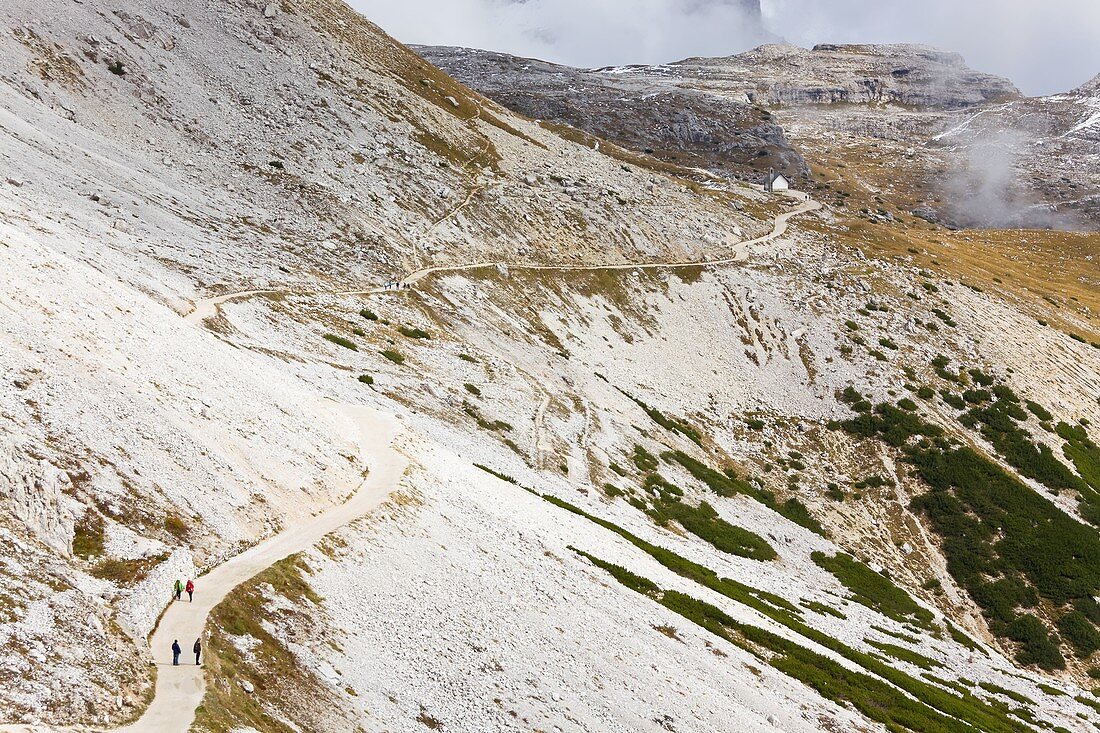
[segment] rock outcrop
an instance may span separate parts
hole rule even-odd
[[[1019,97],[1019,90],[1007,79],[969,69],[961,55],[921,45],[847,45],[821,44],[809,50],[789,44],[769,44],[739,55],[722,58],[692,58],[666,67],[669,74],[680,77],[685,84],[723,95],[744,94],[747,100],[767,107],[844,104],[893,104],[932,109],[954,109]]]
[[[676,164],[703,167],[720,174],[752,179],[769,170],[779,170],[794,180],[809,175],[806,163],[791,146],[771,113],[750,102],[666,83],[630,69],[586,70],[493,52],[451,47],[414,47],[418,53],[459,80],[505,106],[530,118],[564,123],[623,146]]]
[[[69,555],[74,523],[72,516],[66,511],[63,490],[71,483],[67,474],[54,466],[36,451],[25,446],[17,445],[0,436],[0,499],[4,504],[4,510],[11,513],[23,523],[36,539],[60,554]]]

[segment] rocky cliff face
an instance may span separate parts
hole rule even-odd
[[[732,57],[684,60],[659,71],[684,79],[682,83],[722,95],[743,95],[750,101],[768,107],[845,104],[867,105],[894,104],[920,108],[949,109],[969,106],[1018,97],[1020,92],[1008,80],[969,69],[960,55],[918,45],[820,45],[808,50],[797,46],[772,43]]]
[[[417,52],[464,83],[509,108],[530,118],[564,123],[610,141],[678,164],[702,167],[724,175],[755,179],[768,170],[779,170],[793,179],[802,179],[809,173],[804,160],[788,143],[783,132],[769,112],[749,102],[713,95],[699,90],[657,83],[630,70],[585,70],[485,51],[446,47],[416,47]]]
[[[1019,97],[1019,91],[1007,80],[968,69],[961,56],[918,45],[818,46],[811,50],[773,43],[733,57],[694,58],[671,64],[583,70],[495,53],[462,48],[420,47],[418,53],[468,85],[508,107],[529,117],[563,122],[609,140],[669,160],[704,167],[719,173],[758,180],[767,170],[778,170],[799,181],[807,178],[809,169],[771,112],[837,106],[857,108],[852,114],[878,106],[941,112]]]

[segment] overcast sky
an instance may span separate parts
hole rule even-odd
[[[688,57],[730,55],[760,43],[761,34],[738,10],[740,0],[400,0],[351,0],[351,4],[402,42],[479,47],[584,67],[631,63],[659,63]],[[1072,89],[1100,72],[1100,0],[762,0],[764,22],[769,32],[803,46],[824,42],[923,42],[963,53],[971,67],[1009,77],[1027,94],[1046,94]]]

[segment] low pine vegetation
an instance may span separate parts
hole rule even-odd
[[[1084,518],[1094,525],[1100,526],[1100,448],[1088,436],[1084,426],[1073,426],[1061,421],[1056,428],[1057,435],[1067,441],[1062,449],[1065,457],[1071,461],[1079,474],[1081,481],[1073,487],[1079,492],[1080,510]]]
[[[323,338],[331,343],[335,344],[349,350],[358,351],[358,346],[352,341],[344,337],[334,334],[328,333],[323,336]]]
[[[800,644],[759,628],[737,621],[716,606],[681,592],[661,589],[657,584],[622,567],[604,561],[588,553],[574,549],[577,553],[608,573],[627,588],[646,596],[709,632],[752,653],[763,662],[813,688],[828,699],[848,704],[894,731],[920,731],[924,733],[1014,733],[1020,729],[1017,721],[1004,709],[989,705],[966,690],[952,693],[899,671],[872,655],[858,651],[805,625],[795,616],[758,602],[753,605],[798,633],[838,653],[865,671],[855,671],[810,650]],[[728,579],[717,578],[713,573],[667,551],[653,555],[658,561],[682,574],[694,574],[697,582],[743,603],[744,586]]]
[[[1066,667],[1064,655],[1071,652],[1084,662],[1099,643],[1100,606],[1095,599],[1100,592],[1100,539],[1094,529],[1081,524],[984,455],[945,436],[943,429],[893,405],[881,404],[836,426],[854,435],[879,439],[897,448],[930,490],[912,501],[913,510],[923,513],[942,540],[949,572],[982,609],[993,633],[1015,644],[1017,662],[1054,671]],[[1035,443],[1020,424],[1037,411],[1022,409],[1014,393],[977,373],[970,377],[989,386],[959,419],[963,424],[978,431],[1013,468],[1056,491],[1077,490],[1086,502],[1090,484],[1063,465],[1046,446]],[[1082,431],[1062,429],[1071,453],[1076,446],[1089,453]],[[857,395],[846,396],[850,404]]]
[[[943,664],[902,646],[868,639],[866,643],[891,658],[900,661],[906,662],[927,671],[943,667]]]
[[[482,429],[492,432],[513,432],[513,427],[511,424],[501,420],[490,420],[483,416],[477,407],[468,402],[464,401],[463,406],[464,413],[473,418]]]
[[[692,507],[677,499],[660,501],[648,513],[653,520],[662,526],[674,521],[681,525],[684,529],[709,543],[720,551],[757,560],[766,561],[775,559],[778,555],[765,539],[750,531],[726,522],[708,502],[702,502],[696,507]]]
[[[519,485],[517,480],[511,476],[497,471],[479,463],[475,463],[474,466],[479,469],[501,480],[514,485]]]
[[[427,332],[421,329],[404,326],[400,326],[398,329],[399,333],[407,338],[418,340],[422,340],[431,339],[431,335]]]
[[[925,628],[930,628],[934,617],[932,613],[919,605],[903,590],[895,585],[886,577],[843,552],[831,557],[822,552],[813,552],[812,557],[815,564],[834,575],[852,594],[852,599],[900,623],[912,623]]]
[[[712,490],[717,496],[730,497],[740,493],[750,496],[787,519],[816,533],[825,536],[824,528],[810,513],[807,507],[797,499],[793,497],[781,503],[771,491],[757,488],[747,481],[739,477],[731,470],[719,472],[680,451],[670,451],[661,455],[667,461],[677,463],[682,466],[695,478]]]
[[[621,393],[640,407],[656,423],[670,432],[681,434],[698,445],[702,445],[702,438],[698,430],[683,421],[668,417],[655,408],[649,406],[642,401],[619,389]]]

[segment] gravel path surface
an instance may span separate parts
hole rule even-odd
[[[413,285],[429,275],[441,273],[463,272],[502,266],[512,270],[578,271],[667,269],[706,266],[719,266],[744,262],[749,258],[749,247],[771,241],[785,234],[790,218],[822,208],[820,204],[801,192],[791,191],[787,196],[804,202],[799,206],[775,217],[772,231],[760,237],[738,243],[734,248],[734,256],[720,259],[673,262],[626,263],[582,265],[561,265],[513,264],[497,262],[481,262],[464,265],[451,265],[423,268],[408,275],[399,282],[397,289],[383,288],[325,293],[288,291],[275,289],[243,290],[199,300],[185,317],[188,321],[197,322],[216,316],[219,304],[260,294],[327,295],[368,295],[389,292],[401,292],[400,288]]]

